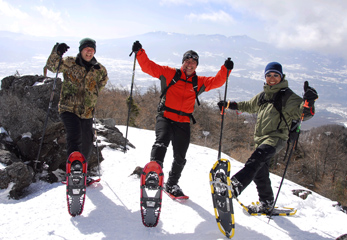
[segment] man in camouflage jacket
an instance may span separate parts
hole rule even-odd
[[[57,43],[54,47],[47,61],[46,65],[47,69],[55,73],[58,71],[63,73],[64,80],[62,84],[58,109],[66,130],[67,148],[67,154],[69,155],[74,151],[80,151],[88,161],[92,147],[93,137],[93,131],[92,127],[93,121],[93,117],[98,96],[100,92],[105,86],[108,80],[106,68],[97,61],[94,56],[96,49],[96,44],[95,40],[89,38],[85,38],[80,41],[79,52],[76,57],[66,57],[62,58],[63,54],[70,48],[64,43]],[[59,66],[60,59],[61,62]]]

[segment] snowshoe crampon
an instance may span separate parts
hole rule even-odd
[[[69,214],[74,217],[81,214],[83,210],[84,206],[86,190],[87,163],[84,157],[81,153],[77,152],[72,152],[67,160],[66,169],[66,186],[67,202]]]
[[[161,208],[162,199],[163,181],[164,176],[162,170],[161,166],[155,161],[151,161],[144,167],[142,172],[140,181],[142,182],[140,187],[141,191],[141,211],[142,221],[145,227],[154,227],[158,224]]]
[[[209,174],[212,197],[215,215],[218,226],[220,230],[226,237],[231,238],[234,236],[235,227],[233,206],[232,201],[232,195],[230,177],[230,162],[226,159],[220,159],[214,164]]]

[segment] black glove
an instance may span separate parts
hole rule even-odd
[[[67,51],[70,47],[65,43],[59,43],[57,47],[57,53],[61,58],[66,51],[67,53]]]
[[[218,102],[218,106],[221,112],[223,107],[226,109],[229,108],[233,110],[237,110],[238,108],[237,109],[237,104],[234,100],[233,102],[228,101],[224,101],[222,100]]]
[[[306,101],[308,102],[308,106],[311,107],[313,106],[316,99],[318,99],[318,95],[316,90],[313,88],[309,86],[308,81],[305,81],[304,86],[304,93],[305,91],[303,98],[306,103]]]
[[[136,53],[137,52],[141,49],[142,49],[142,46],[140,42],[139,41],[135,41],[133,44],[132,49],[132,51]]]
[[[225,62],[224,65],[228,70],[232,70],[234,66],[234,64],[232,60],[230,59],[232,58],[228,58]]]

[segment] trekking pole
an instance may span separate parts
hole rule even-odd
[[[49,114],[52,107],[52,104],[54,96],[56,86],[56,82],[58,75],[60,66],[62,61],[62,56],[59,61],[56,73],[56,77],[54,78],[53,87],[50,98],[49,105],[48,110],[47,108],[46,118],[44,124],[43,132],[40,143],[38,153],[37,158],[34,165],[34,171],[36,174],[37,170],[37,164],[39,161],[40,156],[43,143],[45,133],[48,121]],[[42,168],[43,164],[42,165],[39,170]]]
[[[131,110],[132,100],[133,87],[134,83],[135,72],[136,60],[137,52],[135,52],[134,59],[133,68],[132,78],[130,94],[128,105],[128,114],[127,118],[126,135],[124,145],[124,153],[126,152],[127,148],[126,148],[128,132],[129,123]],[[129,56],[131,56],[133,52],[131,52]]]
[[[304,112],[305,108],[309,108],[308,101],[306,100],[304,105],[304,109],[301,115],[299,122],[297,126],[295,140],[288,156],[288,158],[286,166],[282,177],[278,191],[276,197],[274,201],[273,207],[269,216],[268,215],[269,220],[268,223],[270,222],[273,211],[275,206],[281,189],[288,167],[289,163],[293,153],[296,148],[298,141],[301,128],[301,125],[304,118]],[[306,80],[305,85],[307,84],[308,86],[308,82]]]
[[[221,126],[220,137],[219,144],[218,155],[218,159],[216,160],[220,160],[221,159],[221,155],[222,139],[223,128],[224,122],[224,120],[225,110],[228,109],[223,106],[221,110]],[[226,102],[226,97],[227,93],[228,83],[229,74],[231,70],[227,70],[226,82],[225,85],[224,102]],[[231,58],[228,58],[228,60],[231,60]]]
[[[97,136],[97,131],[95,117],[94,115],[94,120],[95,136],[95,140],[96,138],[95,142],[97,153],[98,169],[98,173],[99,179],[101,179],[100,166],[99,154],[99,150]]]
[[[285,176],[288,168],[291,157],[296,147],[299,137],[301,125],[304,115],[304,113],[302,113],[299,124],[296,130],[296,133],[295,140],[289,153],[288,158],[284,172],[282,177],[278,191],[274,202],[273,207],[269,216],[268,215],[269,220],[268,223],[270,222],[273,212],[275,206],[281,189],[284,179]]]

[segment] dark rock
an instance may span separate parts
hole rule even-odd
[[[63,124],[60,120],[58,112],[58,106],[61,84],[61,79],[55,79],[37,76],[11,76],[3,78],[0,93],[0,162],[8,167],[0,171],[0,189],[5,189],[9,187],[10,183],[14,183],[9,193],[10,197],[16,199],[20,198],[25,188],[29,186],[31,182],[38,179],[52,183],[63,180],[66,169],[66,163],[67,155],[66,148],[65,129]],[[97,127],[97,134],[106,138],[107,145],[119,150],[123,150],[125,141],[126,141],[121,132],[116,128],[114,119],[96,119]],[[94,145],[88,163],[88,175],[92,176],[98,174],[98,166],[104,159],[100,151],[106,146],[99,141],[98,148]],[[56,85],[52,103],[50,108],[44,136],[42,141],[43,130],[54,83],[55,81]],[[128,140],[126,146],[136,148]],[[38,156],[41,140],[42,144],[40,155]],[[33,174],[35,167],[41,170]]]
[[[17,162],[12,164],[6,168],[2,170],[0,170],[0,188],[3,188],[1,189],[7,188],[10,182],[13,182],[14,184],[10,192],[9,193],[9,197],[14,199],[18,199],[20,198],[22,194],[24,189],[29,186],[32,182],[33,174],[33,170],[25,164],[21,162]]]
[[[140,178],[141,175],[143,170],[143,167],[137,166],[130,176],[133,175],[135,175]]]
[[[308,195],[312,194],[312,192],[308,190],[300,189],[295,189],[297,190],[292,190],[293,194],[305,200],[308,196]]]

